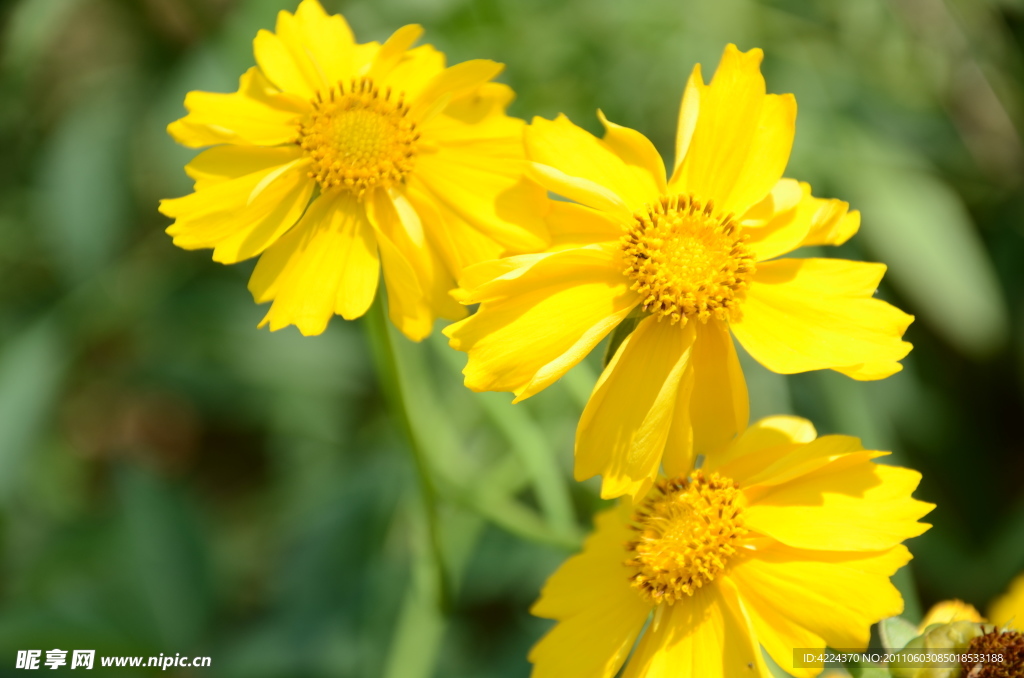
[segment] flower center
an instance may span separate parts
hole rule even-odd
[[[719,319],[736,321],[740,319],[739,302],[743,299],[754,269],[754,256],[745,245],[746,237],[730,215],[716,213],[712,200],[703,205],[692,196],[662,197],[660,201],[634,214],[634,221],[620,241],[626,265],[625,275],[634,281],[631,288],[642,296],[644,310],[661,318],[668,317],[671,323],[684,323],[692,316],[705,323],[712,315]]]
[[[626,546],[632,556],[624,563],[635,571],[631,578],[632,586],[651,602],[672,604],[712,581],[737,551],[736,542],[747,534],[738,504],[740,492],[736,483],[713,472],[707,477],[699,470],[693,472],[688,479],[663,480],[654,487],[634,516],[634,528],[641,536]]]
[[[342,82],[325,92],[318,92],[312,103],[314,110],[309,119],[300,124],[298,143],[312,160],[310,176],[318,181],[323,190],[344,188],[360,196],[368,190],[380,186],[386,188],[403,180],[413,166],[418,138],[415,122],[408,117],[409,107],[405,104],[403,93],[393,99],[390,87],[382,94],[369,78],[351,81],[348,90]]]
[[[1014,631],[1001,631],[996,629],[990,632],[973,638],[965,652],[968,658],[972,655],[1000,656],[1002,661],[962,662],[963,675],[972,678],[1018,678],[1024,674],[1024,634]]]

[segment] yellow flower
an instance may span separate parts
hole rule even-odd
[[[1024,573],[1013,581],[1005,594],[993,602],[989,610],[989,618],[991,622],[1002,627],[1010,627],[1024,631]]]
[[[695,454],[708,454],[728,442],[748,421],[748,394],[729,330],[751,355],[771,370],[786,374],[830,368],[858,379],[879,379],[896,372],[911,346],[899,339],[913,318],[872,296],[886,267],[878,264],[819,258],[773,260],[804,245],[839,245],[859,227],[859,215],[841,201],[812,198],[809,186],[782,177],[793,139],[796,105],[792,95],[768,95],[759,69],[761,50],[742,53],[730,44],[710,85],[703,84],[699,66],[693,71],[682,101],[674,173],[669,181],[654,145],[637,132],[602,119],[607,134],[599,140],[561,116],[553,122],[536,118],[525,134],[535,177],[549,190],[574,201],[553,203],[548,219],[554,241],[548,252],[512,257],[467,268],[460,279],[463,303],[481,303],[478,313],[445,329],[452,347],[469,353],[465,382],[473,390],[513,391],[519,401],[552,384],[630,315],[640,323],[620,346],[601,377],[582,416],[576,439],[576,479],[603,473],[602,497],[645,494],[663,462],[670,476],[688,473]]]
[[[922,634],[928,627],[936,624],[940,625],[963,621],[978,623],[985,621],[975,607],[960,600],[953,599],[936,603],[928,612],[917,628]]]
[[[177,246],[187,249],[213,248],[213,260],[231,264],[261,255],[248,286],[257,302],[274,302],[262,323],[274,330],[293,324],[305,335],[321,334],[335,312],[348,320],[361,316],[371,306],[382,267],[393,321],[412,340],[429,335],[435,316],[460,319],[466,311],[447,294],[464,266],[508,253],[542,250],[548,242],[543,218],[547,203],[545,191],[524,177],[523,121],[504,115],[513,93],[506,85],[490,82],[503,67],[489,60],[473,60],[446,68],[444,55],[429,45],[411,48],[423,30],[414,24],[397,30],[385,43],[357,44],[343,16],[328,16],[316,0],[303,0],[295,14],[279,12],[275,33],[261,30],[253,41],[257,65],[243,75],[236,93],[189,92],[185,104],[190,113],[167,128],[176,141],[191,147],[211,146],[185,168],[195,182],[194,194],[161,202],[160,211],[176,220],[168,229]]]
[[[547,582],[532,612],[559,622],[532,650],[533,678],[612,678],[633,651],[623,678],[713,678],[768,675],[760,648],[794,676],[817,676],[822,668],[793,668],[793,648],[866,648],[871,624],[902,611],[903,599],[888,578],[912,558],[901,542],[924,532],[930,526],[916,522],[934,506],[910,498],[920,479],[918,472],[872,462],[884,452],[864,451],[856,438],[833,435],[819,438],[808,420],[780,416],[760,420],[688,478],[662,479],[639,505],[624,501],[596,517],[596,529],[579,554],[569,559]]]

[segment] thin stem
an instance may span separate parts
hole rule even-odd
[[[393,330],[386,316],[386,301],[381,291],[366,316],[368,331],[380,381],[392,413],[404,431],[417,474],[427,527],[429,547],[435,566],[439,609],[444,612],[450,609],[450,591],[441,538],[437,507],[438,495],[423,441],[409,412],[409,395],[399,356],[396,351],[395,339],[392,335]]]

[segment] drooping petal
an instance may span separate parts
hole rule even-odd
[[[623,678],[761,678],[767,676],[756,640],[752,637],[746,619],[738,618],[719,586],[711,585],[698,589],[693,596],[661,608],[639,643],[625,670]]]
[[[209,185],[185,197],[160,201],[160,212],[176,220],[167,230],[175,245],[187,249],[214,248],[213,260],[223,263],[234,263],[258,255],[278,240],[300,218],[308,203],[315,183],[305,173],[306,160],[299,158],[285,164]]]
[[[619,196],[630,211],[635,210],[647,203],[656,201],[662,192],[658,182],[656,168],[650,167],[650,149],[644,149],[642,143],[637,141],[638,134],[612,129],[612,143],[601,140],[575,125],[564,114],[551,121],[541,118],[534,118],[525,135],[527,153],[531,161],[555,168],[566,175],[596,184]],[[626,156],[620,156],[618,152],[625,152]]]
[[[753,623],[759,641],[778,664],[793,675],[811,678],[821,671],[793,669],[793,649],[802,647],[865,648],[868,643],[871,625],[885,618],[899,614],[903,608],[903,599],[888,579],[912,557],[903,545],[885,551],[849,553],[803,550],[777,544],[759,548],[754,555],[736,561],[730,568],[729,577],[735,584]]]
[[[699,93],[697,118],[685,154],[670,182],[672,191],[693,194],[704,201],[712,200],[722,213],[741,214],[765,197],[781,177],[787,163],[795,130],[796,102],[791,95],[768,95],[760,68],[763,53],[757,48],[743,54],[730,43],[710,84],[702,84],[699,71],[695,71],[692,81]],[[693,112],[685,112],[688,116],[682,131],[687,132]]]
[[[652,607],[629,584],[629,571],[623,564],[625,550],[622,545],[632,537],[628,528],[629,512],[626,503],[595,515],[595,531],[586,541],[583,551],[566,561],[545,584],[540,598],[531,611],[538,616],[556,619],[560,622],[530,651],[529,659],[535,665],[531,678],[613,678],[625,660]]]
[[[653,484],[661,462],[684,372],[693,350],[695,332],[692,322],[681,328],[649,316],[623,341],[595,387],[577,428],[575,478],[582,480],[598,474],[602,475],[602,497],[610,498],[628,494],[636,498],[642,496]]]
[[[361,205],[350,195],[342,193],[331,196],[322,196],[315,201],[294,229],[264,253],[257,264],[249,283],[249,289],[258,303],[273,302],[260,326],[268,325],[272,331],[294,324],[305,336],[322,334],[333,314],[337,313],[348,319],[359,317],[368,309],[373,300],[379,276],[377,249],[372,228]]]
[[[274,146],[293,142],[297,136],[297,119],[310,109],[308,103],[282,94],[265,78],[258,68],[252,67],[241,76],[238,91],[233,93],[189,92],[184,101],[189,114],[167,126],[168,133],[179,143],[192,148],[222,144],[248,144],[264,146]]]
[[[609,252],[595,246],[559,252],[542,257],[529,257],[533,263],[512,279],[503,278],[469,291],[465,303],[483,302],[478,313],[444,329],[453,348],[469,353],[469,361],[464,371],[466,385],[473,390],[513,391],[519,401],[550,385],[586,356],[593,347],[624,318],[640,299],[628,289],[628,281],[619,273]]]
[[[431,332],[434,316],[427,300],[427,293],[416,274],[415,265],[406,256],[402,249],[393,242],[384,231],[376,230],[376,237],[380,251],[384,277],[388,294],[388,305],[389,317],[398,329],[412,341],[421,341]]]
[[[744,510],[744,522],[751,529],[796,548],[843,551],[871,551],[887,549],[926,531],[930,525],[916,522],[933,509],[934,505],[918,501],[910,497],[922,477],[920,473],[908,469],[873,463],[871,451],[846,454],[815,470],[769,487],[748,489],[746,493],[749,504]]]
[[[457,286],[454,279],[427,240],[420,217],[410,202],[399,191],[389,193],[383,190],[376,190],[365,203],[369,219],[377,231],[385,233],[389,242],[402,252],[402,257],[413,268],[419,288],[425,297],[425,301],[436,314],[452,320],[460,319],[466,315],[466,311],[448,292]]]
[[[749,401],[745,381],[728,328],[724,322],[712,318],[707,324],[694,321],[696,336],[689,365],[682,381],[663,461],[666,473],[672,476],[685,476],[691,471],[697,455],[721,454],[738,433],[745,429],[749,418]]]
[[[708,455],[721,449],[733,440],[735,436],[746,428],[749,418],[749,400],[745,381],[728,327],[724,322],[713,318],[706,323],[692,322],[696,327],[696,334],[691,361],[691,367],[694,373],[694,382],[690,405],[690,416],[694,429],[693,440],[695,454]]]
[[[732,332],[754,358],[773,371],[788,374],[820,369],[859,368],[862,378],[881,378],[902,369],[898,362],[912,347],[900,339],[913,318],[887,303],[872,296],[885,270],[885,265],[830,259],[785,259],[759,264],[742,307],[743,320],[731,323]]]

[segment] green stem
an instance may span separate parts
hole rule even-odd
[[[438,517],[438,494],[422,439],[409,412],[409,390],[405,382],[400,358],[396,351],[395,338],[392,334],[393,330],[387,317],[385,296],[381,291],[366,316],[367,328],[382,387],[392,413],[404,431],[417,474],[427,527],[429,547],[434,563],[437,580],[435,589],[438,593],[438,607],[443,612],[450,609],[450,592]]]

